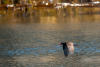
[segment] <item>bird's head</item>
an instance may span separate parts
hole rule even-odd
[[[66,45],[66,42],[60,42],[59,45]]]

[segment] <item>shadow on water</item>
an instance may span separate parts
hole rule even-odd
[[[99,43],[100,37],[100,33],[99,28],[100,30],[99,21],[100,21],[99,19],[100,15],[96,13],[95,15],[94,12],[92,16],[88,15],[78,15],[77,10],[78,9],[79,11],[79,8],[76,9],[72,8],[73,9],[68,8],[68,10],[66,9],[58,9],[60,10],[54,9],[34,9],[34,11],[27,16],[25,16],[22,14],[18,15],[14,14],[14,16],[6,16],[0,17],[0,67],[42,67],[84,67],[98,67],[100,60],[97,60],[98,57],[99,59],[100,51]],[[62,41],[72,41],[77,44],[79,45],[75,47],[75,54],[71,56],[66,57],[64,56],[62,47],[57,44]],[[90,12],[86,9],[81,9],[84,10],[86,14],[86,11]],[[85,13],[80,10],[79,12],[81,13]],[[95,61],[99,63],[93,63],[95,62]],[[75,14],[73,13],[76,12]],[[86,62],[87,61],[89,62]],[[86,64],[83,64],[84,63]]]

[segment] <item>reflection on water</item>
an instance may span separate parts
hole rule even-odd
[[[100,48],[99,44],[100,40],[100,23],[99,25],[100,18],[99,20],[100,15],[96,13],[95,12],[92,8],[88,8],[92,10],[87,10],[87,8],[81,9],[83,8],[78,9],[80,8],[74,9],[75,8],[69,9],[68,7],[69,11],[66,9],[59,9],[59,11],[56,9],[34,9],[30,14],[24,15],[24,13],[18,13],[20,14],[14,13],[13,15],[1,16],[0,17],[0,67],[99,67],[100,65],[100,60],[98,59],[100,54]],[[67,57],[64,56],[63,52],[62,47],[57,44],[62,41],[72,41],[77,44],[79,45],[77,46],[75,46],[75,54]],[[97,10],[96,12],[99,12],[100,10],[97,8],[93,8]],[[77,13],[77,9],[79,10]]]

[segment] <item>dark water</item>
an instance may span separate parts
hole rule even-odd
[[[99,10],[95,12],[93,10],[84,12],[85,9],[80,9],[80,10],[77,15],[77,12],[72,12],[68,13],[66,9],[60,9],[59,11],[55,9],[35,9],[31,14],[27,13],[28,14],[15,14],[12,16],[0,16],[0,67],[100,67],[100,25],[100,18]],[[76,44],[78,44],[78,46],[75,46],[75,54],[67,57],[64,56],[63,52],[62,47],[57,44],[62,41],[72,41]]]

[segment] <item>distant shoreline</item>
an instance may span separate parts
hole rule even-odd
[[[61,8],[74,7],[100,7],[100,2],[94,2],[90,3],[60,3],[52,4],[48,3],[42,4],[35,4],[37,5],[27,4],[29,5],[23,4],[24,5],[20,4],[4,4],[0,5],[0,10],[5,9],[5,10],[10,9],[15,9],[13,10],[18,9],[22,9],[32,7],[33,8],[37,7],[36,8],[48,7],[46,8],[57,8],[57,9]]]

